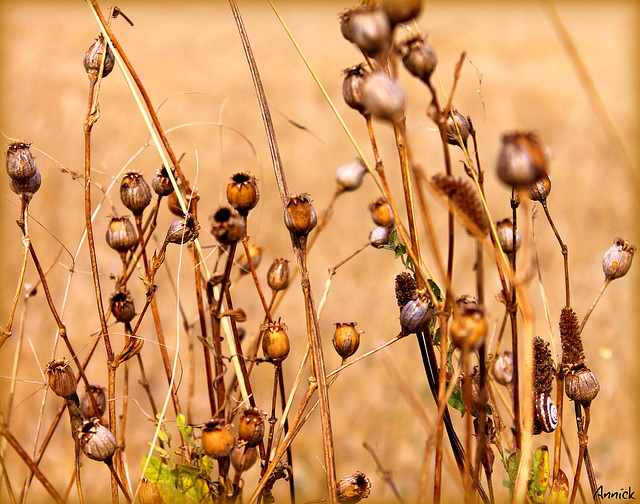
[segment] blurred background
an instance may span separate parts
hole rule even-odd
[[[581,320],[603,283],[602,256],[618,235],[637,245],[638,94],[638,8],[630,2],[553,4],[586,68],[620,140],[624,155],[608,134],[551,21],[550,8],[538,3],[428,2],[411,30],[424,32],[440,57],[435,86],[448,97],[460,53],[467,53],[453,104],[474,121],[492,219],[510,216],[509,191],[494,175],[501,134],[514,129],[535,130],[551,153],[549,210],[569,251],[573,308]],[[266,290],[266,271],[274,257],[293,259],[253,85],[230,9],[226,2],[146,2],[122,0],[117,6],[135,23],[132,28],[121,17],[112,22],[113,29],[146,88],[185,173],[200,195],[201,240],[213,271],[216,254],[207,216],[225,201],[225,188],[233,172],[249,171],[259,179],[261,200],[249,218],[249,240],[264,248],[258,274]],[[83,54],[100,32],[88,6],[81,2],[26,2],[0,4],[1,108],[0,129],[5,144],[14,139],[30,141],[44,182],[30,205],[30,234],[74,347],[83,358],[99,327],[84,231],[83,185],[61,169],[83,172],[83,125],[87,104],[88,80],[82,65]],[[408,502],[416,498],[425,445],[431,434],[399,386],[404,382],[433,421],[435,410],[414,339],[409,337],[347,370],[330,390],[338,478],[361,470],[373,481],[372,500],[384,502],[394,498],[362,443],[370,444]],[[238,2],[267,93],[290,192],[309,192],[319,213],[326,208],[336,189],[335,170],[358,155],[267,2]],[[637,326],[635,290],[637,267],[610,285],[582,333],[588,365],[600,380],[601,392],[592,406],[589,448],[598,479],[604,490],[637,489]],[[0,351],[0,418],[32,455],[62,402],[45,391],[42,369],[52,358],[71,357],[61,342],[56,343],[56,326],[40,289],[35,297],[19,303],[12,336]],[[328,370],[341,364],[330,343],[336,322],[356,322],[363,333],[359,355],[394,337],[399,329],[393,278],[404,268],[391,252],[369,247],[337,270],[320,321]],[[127,213],[117,195],[123,169],[141,170],[149,182],[161,162],[119,69],[101,83],[99,119],[92,134],[93,181],[104,186],[120,213]],[[342,70],[363,61],[360,52],[340,34],[338,15],[352,3],[324,2],[275,2],[278,9],[368,159],[374,164],[363,119],[342,102]],[[197,320],[191,259],[174,246],[156,280],[170,358],[178,351],[179,396],[187,405],[190,341],[196,346],[195,399],[189,420],[199,424],[210,417],[198,334],[184,332],[176,305],[178,299],[190,323]],[[559,356],[558,316],[565,301],[561,250],[539,207],[532,241],[531,203],[519,212],[529,245],[520,261],[523,272],[539,257],[542,285],[533,269],[527,287],[535,313],[535,333],[550,341]],[[329,269],[366,243],[373,225],[366,206],[381,195],[368,175],[358,191],[340,196],[308,259],[315,301],[322,296]],[[406,94],[408,138],[415,160],[429,176],[444,171],[439,135],[425,112],[431,97],[422,84],[400,68],[398,79]],[[0,189],[2,245],[0,268],[0,324],[5,325],[15,290],[23,248],[18,226],[19,201],[3,174]],[[315,413],[292,446],[299,502],[324,497],[325,489],[320,423]],[[125,454],[130,476],[135,485],[153,430],[149,405],[132,365]],[[286,386],[290,388],[306,346],[303,297],[296,281],[277,312],[288,327],[293,349],[284,366]],[[66,414],[40,467],[59,492],[64,492],[73,474],[73,447]],[[94,222],[103,296],[108,299],[121,268],[119,256],[103,240],[111,210],[94,188],[94,207],[103,202]],[[474,292],[474,243],[458,225],[453,288],[457,294]],[[264,315],[250,277],[235,275],[232,290],[235,306],[247,311],[246,334],[254,337]],[[147,341],[141,354],[158,402],[165,397],[167,385],[150,317],[140,327]],[[393,192],[400,202],[402,192],[393,132],[387,124],[374,125]],[[84,497],[93,503],[108,495],[109,479],[105,466],[86,459],[83,464]],[[485,257],[488,313],[492,338],[500,328],[505,308],[496,300],[500,287],[494,264]],[[265,363],[257,367],[255,377],[257,405],[269,410],[273,370]],[[14,493],[21,489],[27,470],[10,448],[3,453]],[[441,252],[446,252],[446,210],[434,200],[430,206]],[[105,354],[101,343],[87,371],[91,381],[106,386]],[[565,435],[575,458],[578,448],[571,407],[565,409]],[[458,476],[445,473],[445,498],[459,496]],[[507,496],[500,480],[507,477],[497,458],[493,477],[498,497]],[[157,225],[160,239],[174,219],[163,205]],[[139,308],[145,303],[143,285],[134,277],[129,286]],[[455,174],[463,174],[461,150],[452,149]],[[28,502],[39,502],[45,493],[35,481]],[[252,488],[258,476],[256,467],[244,477],[247,490]],[[37,283],[37,274],[30,262],[24,284]],[[534,438],[534,446],[554,444],[551,434]],[[113,344],[118,352],[124,340],[114,325]],[[288,498],[285,483],[275,486],[275,497]],[[465,432],[457,412],[452,411],[459,433]],[[542,288],[548,302],[550,320],[545,316]],[[434,265],[424,240],[425,261]],[[0,500],[8,500],[5,482]],[[563,468],[571,471],[563,453]]]

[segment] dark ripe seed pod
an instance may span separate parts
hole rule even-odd
[[[167,197],[167,206],[170,212],[176,216],[183,217],[184,213],[180,205],[176,191],[175,190]],[[187,207],[187,213],[193,213],[193,199],[187,197],[184,188],[181,184],[178,184],[181,196],[184,202]]]
[[[168,196],[175,191],[168,171],[166,167],[162,166],[160,170],[156,171],[151,183],[153,191],[159,196]],[[174,174],[174,179],[176,178]]]
[[[48,378],[48,382],[49,386],[54,393],[60,397],[66,398],[76,394],[77,382],[73,370],[71,369],[70,362],[63,358],[51,361],[45,366],[45,373]]]
[[[310,198],[306,192],[299,195],[292,194],[286,206],[284,217],[286,226],[289,231],[295,234],[303,236],[307,235],[317,224],[317,215]]]
[[[362,471],[357,471],[354,473],[338,481],[337,486],[338,502],[343,503],[356,503],[363,499],[367,498],[370,494],[371,490],[371,482]]]
[[[11,179],[19,183],[25,183],[35,175],[37,170],[37,166],[33,155],[30,150],[31,143],[17,141],[9,144],[5,153],[6,168],[7,172]]]
[[[104,49],[105,43],[103,35],[100,35],[98,39],[92,44],[85,54],[83,64],[86,72],[91,75],[92,74],[97,75],[100,68],[100,62]],[[113,69],[115,61],[114,55],[109,45],[107,43],[106,55],[105,53],[102,76],[103,78],[109,75]]]
[[[588,407],[599,392],[600,386],[593,372],[585,367],[576,370],[572,370],[567,373],[565,377],[565,394],[571,399],[578,402],[584,407]]]
[[[546,200],[550,192],[551,188],[551,182],[549,176],[545,173],[531,186],[529,196],[533,200],[542,202]]]
[[[10,180],[10,187],[14,193],[18,194],[22,194],[24,193],[26,201],[29,202],[32,198],[34,194],[38,191],[41,185],[41,176],[40,171],[36,168],[35,174],[25,182],[19,182],[13,179]]]
[[[583,366],[585,358],[582,341],[580,335],[579,323],[575,312],[569,307],[564,307],[561,312],[559,324],[559,328],[562,350],[562,368],[566,370],[571,369],[576,369]]]
[[[380,226],[389,227],[395,225],[395,220],[390,206],[387,202],[385,198],[381,197],[375,201],[370,204],[368,208],[371,214],[372,219],[376,225]]]
[[[418,296],[417,283],[413,275],[408,272],[400,272],[395,279],[395,294],[397,303],[401,310],[409,301],[416,299]]]
[[[115,318],[119,322],[126,323],[131,321],[136,316],[134,301],[128,290],[118,290],[112,294],[109,301],[110,305],[110,309]]]
[[[125,253],[131,249],[134,245],[138,243],[138,237],[135,228],[127,216],[111,216],[106,235],[107,244],[113,249],[121,253]]]
[[[389,50],[391,39],[391,27],[387,16],[384,11],[374,4],[373,6],[362,6],[347,10],[340,17],[340,25],[343,36],[351,42],[355,43],[362,52],[369,57],[375,58],[383,54]]]
[[[290,279],[290,272],[287,259],[281,258],[275,258],[267,273],[267,281],[270,288],[274,291],[278,291],[286,289],[288,287]]]
[[[404,66],[410,73],[424,82],[428,83],[429,79],[436,67],[438,60],[435,50],[426,42],[424,38],[420,36],[416,36],[405,41],[399,46],[399,50]]]
[[[358,349],[360,342],[360,332],[356,330],[356,322],[352,322],[348,323],[335,323],[336,327],[333,338],[333,344],[336,351],[343,359],[345,359],[353,355]]]
[[[374,116],[381,119],[393,122],[399,121],[404,115],[404,107],[405,103],[404,93],[401,87],[391,78],[381,71],[373,71],[367,78],[362,88],[363,96],[363,102],[367,110]]]
[[[258,458],[258,449],[255,447],[251,447],[246,445],[242,446],[238,445],[233,447],[230,455],[231,463],[238,475],[244,472],[251,468],[256,462]]]
[[[140,487],[138,493],[138,498],[137,502],[140,504],[164,504],[164,501],[156,484],[147,480],[143,478],[140,484]]]
[[[497,174],[501,181],[509,186],[528,188],[546,173],[548,163],[546,154],[540,141],[536,135],[530,132],[514,132],[503,135],[501,150],[499,154],[497,166]]]
[[[235,438],[224,423],[217,421],[211,421],[206,423],[202,434],[202,446],[205,453],[215,459],[222,459],[228,457],[235,443]]]
[[[392,26],[401,23],[406,23],[414,19],[419,15],[421,8],[422,0],[382,0],[382,7],[387,15]]]
[[[536,396],[534,400],[534,434],[539,434],[540,430],[549,433],[554,431],[558,424],[558,411],[549,394],[543,393]]]
[[[503,351],[496,359],[493,365],[492,372],[495,379],[499,384],[506,385],[512,383],[513,379],[513,355],[511,351]]]
[[[257,179],[247,172],[238,172],[232,176],[231,180],[226,189],[227,200],[232,207],[245,216],[250,210],[256,206],[259,200],[259,195]]]
[[[146,207],[150,204],[152,197],[150,188],[140,172],[130,172],[124,175],[120,188],[120,197],[123,204],[136,216],[140,216]]]
[[[555,367],[549,346],[549,342],[544,340],[538,336],[533,337],[533,376],[534,394],[539,395],[545,393],[550,394],[553,387],[553,380],[555,376]]]
[[[496,223],[496,229],[498,240],[504,253],[511,253],[514,249],[514,230],[512,221],[508,218]],[[522,243],[522,236],[520,230],[516,228],[515,233],[515,250],[517,251],[520,247]]]
[[[79,431],[79,435],[83,452],[90,458],[97,461],[110,461],[112,458],[117,446],[116,439],[110,431],[100,423],[99,419],[95,417],[88,421],[85,421]]]
[[[363,99],[363,92],[362,90],[368,73],[363,64],[360,64],[349,68],[342,71],[345,76],[343,83],[343,98],[348,106],[356,110],[366,117],[371,115],[366,109]]]
[[[392,231],[392,227],[378,226],[371,231],[368,238],[370,245],[376,248],[381,248],[389,244],[390,235]]]
[[[95,417],[100,418],[106,410],[107,399],[106,396],[106,390],[104,387],[91,385],[88,392],[92,394],[95,400],[98,411],[93,408],[87,392],[84,393],[80,400],[80,408],[83,418],[91,418]]]
[[[282,361],[287,357],[290,350],[290,343],[286,331],[286,324],[279,322],[274,323],[269,323],[262,326],[262,347],[265,358],[277,363]]]
[[[336,181],[339,187],[343,191],[352,191],[357,189],[362,185],[363,178],[366,173],[366,167],[363,161],[359,157],[357,159],[349,163],[344,164],[339,167],[336,172]]]
[[[447,118],[445,123],[445,127],[447,142],[452,145],[466,148],[467,144],[467,140],[471,131],[471,126],[469,120],[457,111],[458,110],[453,109]],[[462,139],[462,145],[460,142]]]
[[[627,274],[631,266],[632,261],[636,248],[627,241],[622,238],[616,238],[613,245],[605,254],[602,262],[602,266],[606,279],[611,280],[619,278]]]
[[[246,446],[253,447],[259,445],[264,436],[265,428],[265,423],[266,413],[258,408],[256,407],[246,409],[241,413],[238,426],[238,438],[242,441],[246,442]]]
[[[258,267],[261,261],[262,257],[262,248],[254,243],[248,243],[249,254],[249,258],[250,257],[254,267],[254,269]],[[250,273],[250,267],[246,252],[237,262],[237,264],[240,269],[241,273]]]
[[[221,245],[230,245],[237,242],[244,237],[246,228],[245,220],[235,209],[230,206],[222,206],[211,215],[211,233]]]
[[[431,302],[423,293],[405,304],[400,313],[400,321],[403,331],[406,335],[420,332],[427,331],[434,318],[434,310]]]
[[[189,214],[184,218],[173,222],[167,231],[166,240],[167,242],[180,245],[194,240],[198,237],[200,226],[193,214]]]
[[[454,315],[450,325],[450,334],[451,340],[458,348],[462,348],[466,345],[470,350],[479,347],[487,333],[487,325],[483,308],[479,306],[474,298],[470,296],[463,296],[457,300],[458,313]]]

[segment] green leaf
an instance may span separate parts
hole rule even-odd
[[[170,459],[171,457],[169,453],[158,445],[154,445],[153,448],[162,458]],[[150,446],[151,446],[151,442],[146,443]]]
[[[180,413],[179,413],[176,418],[176,423],[178,427],[187,427],[186,418],[184,414]]]
[[[169,434],[165,431],[161,429],[159,430],[158,431],[158,438],[160,439],[164,442],[168,443],[170,442],[170,438]]]
[[[433,291],[436,297],[439,301],[443,301],[442,294],[440,289],[438,285],[431,279],[427,279],[427,281],[429,285]]]
[[[509,481],[504,482],[505,486],[509,488],[509,492],[510,496],[509,500],[512,500],[515,483],[517,477],[519,462],[520,462],[521,452],[517,448],[515,452],[510,454],[508,458],[504,463],[509,477]]]
[[[462,398],[462,393],[460,387],[456,386],[449,400],[448,404],[453,408],[461,412],[461,417],[464,417],[465,411],[465,407],[464,402]],[[447,386],[449,386],[449,382],[447,382]]]
[[[433,344],[434,346],[438,346],[440,345],[441,335],[441,331],[439,327],[433,334],[433,340],[432,338]]]
[[[535,452],[532,459],[530,469],[530,479],[528,483],[528,493],[533,503],[538,504],[544,504],[544,495],[549,485],[549,454],[547,446],[540,446]]]

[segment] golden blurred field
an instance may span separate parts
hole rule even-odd
[[[426,2],[417,23],[438,53],[441,90],[450,93],[454,66],[462,51],[468,51],[454,103],[464,115],[470,115],[478,132],[480,158],[487,173],[488,206],[494,221],[510,216],[509,193],[493,173],[502,132],[515,129],[535,130],[552,152],[550,210],[569,251],[573,308],[581,319],[602,284],[601,257],[618,235],[639,245],[636,185],[619,152],[608,136],[541,4]],[[246,61],[227,2],[145,2],[124,0],[117,4],[135,24],[134,28],[117,18],[112,26],[150,96],[177,155],[185,154],[181,166],[200,194],[201,242],[213,246],[207,215],[224,201],[227,181],[236,171],[249,171],[260,180],[261,200],[249,219],[249,236],[265,250],[258,273],[263,281],[272,258],[293,259],[263,127]],[[32,142],[44,183],[30,206],[30,233],[73,345],[82,356],[99,326],[84,231],[83,185],[59,168],[83,171],[83,123],[86,111],[88,82],[81,61],[99,30],[84,2],[23,2],[0,5],[1,107],[0,129],[5,143],[18,138]],[[335,190],[335,168],[355,158],[356,153],[267,2],[239,2],[272,111],[290,191],[311,193],[317,211],[325,209]],[[387,502],[394,498],[362,444],[368,442],[390,472],[406,502],[415,502],[427,431],[401,391],[381,353],[345,371],[330,391],[338,478],[360,469],[373,481],[370,501]],[[593,405],[589,447],[599,482],[608,491],[630,486],[640,492],[637,458],[637,268],[609,286],[583,333],[587,362],[600,381],[601,391]],[[555,5],[586,67],[636,171],[638,167],[638,9],[631,3],[572,3]],[[58,398],[45,392],[42,369],[51,358],[70,357],[62,342],[55,343],[56,328],[41,291],[26,304],[20,302],[11,337],[0,351],[0,418],[32,454],[61,404]],[[390,252],[370,247],[337,270],[320,321],[328,370],[341,364],[330,343],[335,322],[356,321],[363,332],[360,354],[395,336],[400,329],[392,282],[403,266]],[[149,181],[161,162],[119,69],[101,83],[99,120],[92,131],[93,181],[105,186],[119,211],[126,213],[118,198],[119,174],[127,168],[142,170]],[[338,14],[351,3],[325,2],[276,2],[277,7],[368,159],[373,162],[364,121],[343,103],[341,70],[362,61],[362,55],[339,34]],[[309,256],[311,282],[316,302],[321,298],[329,268],[366,243],[372,225],[366,206],[380,194],[369,176],[358,191],[338,197],[330,221]],[[176,309],[177,298],[189,321],[197,322],[190,257],[174,247],[156,281],[171,358],[178,346],[181,402],[186,406],[190,379],[188,340]],[[541,210],[535,222],[535,245],[551,319],[548,323],[536,274],[530,275],[528,289],[535,312],[535,333],[552,340],[559,353],[558,317],[564,302],[562,254]],[[399,80],[406,92],[409,141],[415,159],[430,176],[444,169],[437,130],[425,114],[430,95],[419,82],[401,69]],[[3,174],[0,186],[0,228],[3,238],[0,285],[0,323],[4,328],[15,289],[23,248],[18,227],[19,200]],[[299,503],[325,497],[320,421],[314,414],[292,447]],[[131,366],[125,454],[134,486],[153,431],[148,402],[137,380],[138,366]],[[434,419],[435,411],[414,338],[406,338],[383,352]],[[285,364],[285,383],[290,387],[306,345],[304,311],[300,289],[294,284],[277,313],[288,325],[293,349]],[[66,414],[40,467],[60,493],[65,491],[73,472],[73,447]],[[107,300],[121,266],[119,256],[104,243],[109,207],[103,203],[94,221],[103,295]],[[453,288],[458,294],[474,291],[473,243],[458,225]],[[249,277],[233,278],[233,302],[247,312],[246,332],[253,336],[262,320],[262,309]],[[159,403],[167,391],[152,321],[149,317],[141,328],[148,341],[141,353]],[[392,129],[383,123],[374,124],[393,191],[401,199],[400,177]],[[109,473],[103,465],[84,459],[83,481],[87,503],[109,496]],[[190,421],[198,424],[209,419],[200,346],[194,331],[196,399]],[[492,332],[499,330],[504,307],[494,299],[500,288],[494,265],[486,257],[488,306]],[[266,363],[256,368],[256,398],[263,409],[269,410],[272,370]],[[2,452],[13,490],[19,494],[27,471],[9,447]],[[91,381],[106,385],[105,348],[102,343],[87,370]],[[431,207],[441,250],[446,251],[446,210],[434,200]],[[565,433],[575,458],[578,447],[571,408],[565,408]],[[445,502],[461,495],[457,474],[445,473]],[[500,482],[507,476],[497,458],[493,480],[499,498],[508,495]],[[35,480],[27,501],[39,502],[47,497]],[[159,218],[159,236],[173,220],[164,207]],[[145,294],[140,282],[130,283],[138,307]],[[460,150],[452,150],[455,173],[462,174]],[[274,495],[286,501],[286,484],[278,482]],[[35,283],[38,275],[30,263],[24,282]],[[552,435],[534,438],[534,444],[554,445]],[[249,490],[257,477],[256,467],[244,477]],[[530,214],[520,213],[521,224],[530,231]],[[5,482],[1,483],[0,502],[9,501]],[[20,351],[16,351],[21,323],[25,329]],[[111,338],[118,350],[123,342],[116,331]],[[535,250],[529,236],[528,261]],[[434,263],[425,244],[425,261]],[[94,209],[101,195],[93,190]],[[11,386],[16,392],[9,411]],[[68,502],[78,502],[74,490]]]

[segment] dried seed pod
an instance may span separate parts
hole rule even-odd
[[[284,217],[286,226],[289,231],[298,235],[305,236],[317,225],[317,215],[310,198],[306,192],[299,195],[292,194],[286,206]]]
[[[138,237],[135,229],[128,216],[110,216],[110,220],[106,235],[107,245],[120,253],[125,253],[138,243]]]
[[[152,197],[150,188],[144,179],[142,173],[134,171],[125,174],[122,180],[120,188],[120,198],[125,207],[131,211],[136,216],[141,216],[145,208],[150,204]]]
[[[348,106],[356,110],[366,117],[370,117],[371,114],[368,112],[364,104],[363,95],[363,91],[362,90],[368,73],[363,64],[361,64],[342,70],[345,77],[343,83],[343,98]]]
[[[167,197],[167,206],[170,212],[176,216],[183,217],[184,213],[180,205],[176,191],[175,190]],[[187,207],[187,213],[193,213],[194,200],[195,198],[191,197],[187,197],[184,187],[179,181],[177,181],[180,194],[184,202]]]
[[[362,185],[363,178],[366,173],[366,167],[362,159],[358,158],[355,161],[341,165],[337,170],[336,175],[336,181],[341,191],[352,191],[357,189]]]
[[[180,245],[194,240],[198,237],[200,226],[193,214],[186,214],[188,215],[184,218],[173,222],[169,228],[165,239],[167,242]]]
[[[565,377],[565,394],[571,399],[578,402],[584,407],[588,407],[598,394],[600,387],[595,375],[591,370],[586,367],[582,367],[576,370],[572,370],[567,373]]]
[[[369,205],[368,209],[375,224],[379,226],[390,227],[396,223],[390,206],[384,197],[380,197]]]
[[[33,155],[30,150],[31,143],[16,141],[9,144],[5,153],[6,168],[7,172],[11,179],[19,183],[26,183],[36,174],[37,166]]]
[[[85,53],[83,63],[85,70],[88,74],[98,74],[100,67],[100,60],[101,60],[105,45],[105,41],[103,35],[101,34]],[[107,44],[104,60],[102,76],[103,78],[109,75],[113,69],[115,61],[114,55],[109,45]]]
[[[378,57],[388,52],[391,42],[391,28],[388,17],[382,9],[376,5],[370,6],[362,6],[350,9],[340,15],[340,25],[343,36],[351,42],[355,43],[362,52],[369,57],[374,58]]]
[[[44,371],[48,378],[48,382],[49,386],[54,393],[60,397],[67,398],[72,396],[76,393],[77,383],[74,373],[70,366],[70,362],[64,358],[50,361],[46,366]]]
[[[152,180],[151,186],[154,191],[158,196],[168,196],[174,192],[174,188],[170,177],[169,172],[165,166],[162,166],[161,169],[157,170]],[[175,180],[175,174],[174,177]]]
[[[13,192],[19,195],[24,194],[26,202],[30,202],[33,196],[39,189],[41,185],[41,175],[39,169],[36,168],[35,174],[25,182],[19,182],[13,179],[10,180],[10,187]]]
[[[549,433],[554,431],[558,424],[558,413],[557,408],[554,404],[549,394],[544,393],[536,396],[534,406],[534,434],[538,434],[542,431]]]
[[[136,316],[134,301],[128,290],[118,290],[112,294],[109,301],[110,305],[110,309],[115,318],[119,322],[126,323],[131,321]]]
[[[262,347],[265,358],[276,363],[283,361],[288,356],[290,349],[290,343],[286,331],[287,329],[285,324],[280,322],[274,322],[272,323],[268,323],[262,326]]]
[[[533,200],[542,202],[546,200],[550,192],[551,188],[551,182],[548,174],[544,173],[541,178],[540,178],[531,186],[529,196]]]
[[[420,332],[427,331],[434,318],[434,310],[433,305],[426,295],[420,293],[418,296],[405,304],[400,313],[400,321],[403,331],[406,335]]]
[[[459,212],[458,214],[461,218],[468,232],[472,235],[481,239],[489,233],[490,225],[480,197],[476,188],[472,182],[467,178],[439,173],[432,176],[431,180],[434,188],[440,193],[447,197],[454,205]]]
[[[406,23],[416,18],[420,14],[421,8],[422,0],[382,0],[382,7],[387,15],[392,26],[401,23]]]
[[[373,71],[367,78],[362,88],[363,98],[363,102],[367,110],[374,116],[381,119],[393,122],[399,121],[404,115],[405,98],[402,88],[391,78],[381,71]]]
[[[465,409],[469,410],[471,415],[476,418],[480,416],[486,404],[486,399],[481,397],[480,379],[480,375],[478,366],[474,366],[469,376],[471,388],[471,404],[469,409],[465,402]],[[463,374],[458,380],[457,384],[464,396],[464,384],[467,377]]]
[[[513,379],[513,355],[511,351],[503,351],[496,359],[493,365],[492,372],[495,379],[499,384],[506,385],[512,383]]]
[[[245,445],[242,446],[238,445],[233,447],[230,455],[231,463],[237,474],[244,472],[251,468],[256,462],[258,458],[258,448]]]
[[[253,447],[259,445],[264,436],[265,429],[265,425],[264,421],[267,413],[255,407],[245,409],[240,416],[238,428],[238,437],[240,440],[246,442],[247,447]]]
[[[479,347],[487,333],[487,325],[485,317],[484,309],[478,305],[476,299],[470,296],[463,296],[457,300],[458,313],[455,314],[450,324],[450,334],[451,340],[457,347],[462,348],[466,345],[470,349]]]
[[[338,502],[343,503],[348,503],[352,504],[368,497],[371,491],[371,482],[362,471],[357,471],[349,476],[345,477],[338,481],[337,486]]]
[[[357,323],[353,322],[347,323],[335,323],[336,327],[332,342],[337,353],[344,359],[346,359],[354,354],[358,349],[360,342],[360,333],[356,328]]]
[[[212,226],[211,233],[221,245],[230,245],[237,242],[244,237],[246,228],[245,220],[235,209],[230,206],[222,206],[212,214],[211,219]]]
[[[498,240],[504,253],[511,253],[514,249],[514,234],[515,236],[515,250],[518,251],[522,243],[522,236],[519,229],[515,229],[515,234],[511,219],[506,218],[496,223],[496,229]]]
[[[116,439],[110,431],[100,423],[99,419],[94,417],[90,420],[84,422],[82,426],[79,430],[79,435],[82,449],[85,454],[90,458],[97,461],[101,461],[110,462],[117,447]]]
[[[249,256],[253,264],[254,268],[258,267],[261,261],[262,257],[262,248],[256,244],[250,242],[248,245],[249,252]],[[246,252],[245,252],[237,262],[239,268],[241,273],[246,273],[250,272],[250,267]]]
[[[584,365],[585,358],[582,341],[580,335],[579,323],[575,312],[569,307],[564,307],[561,312],[559,325],[559,329],[563,354],[562,355],[562,367],[565,371],[571,369],[575,369]]]
[[[416,36],[406,40],[400,45],[398,49],[404,65],[410,73],[424,82],[428,83],[431,76],[436,67],[438,60],[435,50],[426,41],[423,36]]]
[[[619,278],[625,275],[629,271],[636,248],[627,241],[622,238],[616,238],[613,245],[605,254],[602,262],[602,266],[606,279],[611,280]]]
[[[417,283],[413,275],[408,272],[400,272],[395,278],[395,294],[398,306],[402,309],[408,302],[417,298],[418,296]]]
[[[100,386],[92,385],[89,388],[88,392],[92,394],[95,400],[98,411],[94,409],[86,391],[81,398],[79,405],[83,418],[91,418],[95,417],[100,418],[106,410],[107,401],[105,388]]]
[[[530,132],[515,132],[504,134],[502,138],[502,145],[497,164],[497,174],[501,181],[509,186],[526,188],[531,186],[547,172],[547,157],[543,147],[537,136]]]
[[[231,181],[228,185],[226,191],[227,199],[230,205],[238,211],[242,215],[247,215],[249,211],[255,207],[259,200],[259,195],[257,179],[247,172],[238,172],[232,176]]]
[[[553,387],[553,381],[555,374],[555,368],[549,346],[549,342],[545,341],[537,335],[533,339],[533,362],[534,368],[533,372],[534,388],[534,396],[545,393],[550,394]]]
[[[138,493],[138,504],[164,504],[164,501],[156,484],[147,480],[144,477],[141,482],[140,487]]]
[[[205,453],[216,460],[228,457],[235,444],[235,438],[224,423],[218,420],[214,420],[206,423],[203,429],[202,438],[202,446]]]
[[[447,117],[445,124],[445,127],[447,142],[452,145],[467,148],[467,140],[471,131],[471,125],[468,118],[465,117],[454,108]]]
[[[370,245],[376,248],[381,248],[389,244],[390,235],[392,231],[392,227],[378,226],[371,231],[368,238]]]
[[[267,281],[270,288],[274,291],[278,291],[286,289],[288,287],[290,279],[290,272],[287,259],[281,258],[275,258],[267,273]]]

